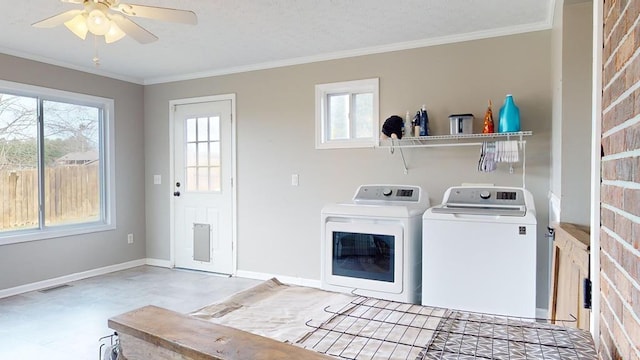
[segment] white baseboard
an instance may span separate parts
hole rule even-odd
[[[307,279],[298,277],[292,277],[283,275],[271,274],[267,273],[246,271],[242,270],[238,270],[234,276],[240,277],[259,280],[267,280],[275,277],[276,278],[283,283],[287,284],[319,288],[322,286],[320,280]]]
[[[548,309],[546,308],[536,308],[536,318],[539,319],[549,319]]]
[[[146,261],[146,265],[167,268],[175,268],[170,260],[155,259],[153,258],[147,258]]]
[[[11,296],[17,295],[28,292],[40,290],[65,284],[71,282],[123,270],[145,265],[147,261],[144,258],[123,263],[90,270],[82,272],[45,280],[37,282],[0,290],[0,299]]]

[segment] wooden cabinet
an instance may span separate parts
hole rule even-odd
[[[589,247],[590,241],[589,228],[567,223],[560,223],[555,228],[551,274],[551,283],[549,307],[549,317],[552,322],[561,325],[589,330],[590,322],[590,309],[584,308],[584,279],[589,278]],[[567,321],[575,318],[575,321]]]

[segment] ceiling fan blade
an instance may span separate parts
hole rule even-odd
[[[61,25],[67,21],[71,20],[77,15],[83,12],[83,10],[75,9],[77,10],[72,10],[61,13],[45,19],[32,24],[32,26],[40,28],[49,28]]]
[[[111,8],[128,16],[133,16],[160,20],[172,22],[196,25],[197,23],[197,17],[195,13],[191,11],[159,7],[129,4],[119,4]]]
[[[111,20],[115,22],[122,31],[140,43],[145,44],[153,42],[159,39],[155,35],[143,28],[131,20],[125,17],[118,14],[114,14],[110,16]]]

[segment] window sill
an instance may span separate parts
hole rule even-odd
[[[316,144],[316,149],[335,149],[358,148],[374,148],[378,146],[378,142],[371,140],[362,141],[354,140],[345,140],[343,141],[336,140],[332,141],[321,143]]]
[[[0,246],[42,240],[80,235],[106,231],[115,230],[116,226],[113,224],[80,224],[78,225],[70,225],[63,228],[48,228],[45,230],[36,229],[32,230],[22,230],[4,233],[0,233]]]

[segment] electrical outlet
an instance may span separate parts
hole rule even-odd
[[[128,244],[133,244],[134,240],[133,238],[133,234],[131,233],[127,235],[127,240]]]

